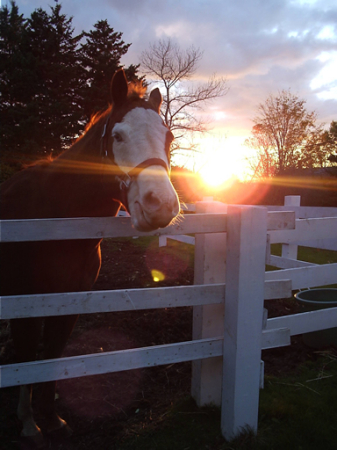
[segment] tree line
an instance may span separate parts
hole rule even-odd
[[[92,30],[75,35],[71,19],[61,12],[61,5],[57,4],[48,13],[41,8],[36,9],[28,19],[21,15],[16,4],[13,0],[10,9],[5,5],[0,11],[0,87],[1,93],[0,120],[0,136],[2,148],[16,154],[33,154],[50,153],[57,154],[65,148],[81,133],[93,114],[108,107],[110,96],[109,89],[112,76],[121,66],[121,57],[126,54],[130,46],[123,41],[121,32],[117,32],[104,20],[97,21]],[[197,118],[193,111],[202,109],[204,103],[226,94],[228,90],[225,79],[214,76],[204,83],[196,85],[190,80],[202,56],[202,51],[192,46],[184,52],[168,38],[152,45],[139,56],[143,70],[152,82],[158,82],[163,92],[162,119],[174,134],[176,139],[172,149],[173,153],[196,150],[193,140],[193,133],[203,133],[207,125]],[[140,64],[124,67],[129,82],[137,80],[147,85],[145,77],[138,74]],[[183,85],[186,80],[190,82],[187,87]]]
[[[71,18],[62,13],[60,3],[51,8],[49,13],[41,8],[36,9],[28,19],[19,13],[18,5],[12,0],[10,7],[3,6],[0,11],[0,90],[1,94],[0,117],[1,149],[23,154],[59,153],[70,144],[73,139],[81,133],[92,114],[107,107],[110,99],[109,89],[112,76],[121,66],[121,57],[126,54],[130,46],[122,40],[122,33],[114,30],[105,19],[98,21],[89,32],[83,31],[79,34],[75,34]],[[129,81],[138,79],[138,65],[132,65],[124,68]]]
[[[331,166],[337,162],[337,121],[332,121],[327,131],[324,124],[317,124],[317,115],[315,111],[308,112],[305,106],[306,101],[293,94],[288,90],[283,90],[277,95],[270,95],[264,103],[258,104],[258,113],[253,120],[255,124],[252,129],[251,136],[246,140],[245,145],[255,151],[250,163],[254,179],[269,178],[285,174],[297,169],[308,169]]]
[[[51,8],[49,13],[41,8],[36,9],[29,18],[23,18],[14,0],[9,7],[5,6],[0,9],[0,143],[2,151],[7,151],[17,159],[22,155],[34,157],[51,153],[56,155],[69,146],[83,130],[93,114],[108,107],[110,99],[110,82],[113,75],[122,65],[121,59],[127,52],[131,44],[123,42],[121,32],[116,32],[105,19],[98,21],[89,32],[75,34],[71,18],[62,13],[60,3]],[[316,111],[308,112],[304,100],[284,89],[277,95],[271,95],[259,105],[250,136],[244,144],[254,152],[249,161],[254,178],[271,178],[293,169],[330,166],[337,163],[337,122],[333,121],[328,130],[322,125],[318,125]],[[162,119],[176,136],[172,151],[178,155],[192,155],[199,150],[194,138],[195,134],[205,133],[208,127],[195,112],[203,108],[205,102],[224,96],[228,91],[226,79],[214,76],[201,85],[194,83],[192,78],[202,57],[202,51],[192,46],[184,52],[167,38],[154,44],[140,54],[141,67],[150,80],[157,80],[163,91]],[[139,64],[123,67],[129,81],[140,80],[147,85],[145,78],[139,75]]]

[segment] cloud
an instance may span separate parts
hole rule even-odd
[[[221,121],[224,126],[250,131],[255,109],[269,94],[290,88],[294,93],[307,100],[308,108],[315,109],[323,121],[337,120],[337,102],[337,72],[334,68],[337,51],[337,5],[335,0],[236,0],[193,0],[112,0],[78,1],[62,0],[63,13],[74,16],[73,22],[77,32],[84,30],[89,31],[98,20],[106,19],[115,30],[123,32],[123,41],[132,44],[123,61],[126,65],[139,62],[139,54],[159,38],[170,37],[183,49],[193,44],[205,52],[196,75],[201,81],[215,73],[227,77],[230,90],[226,96],[212,103],[213,107],[226,113]],[[45,9],[49,9],[50,0],[16,0],[20,11],[26,16],[35,8],[41,6]]]

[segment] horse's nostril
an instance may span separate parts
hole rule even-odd
[[[146,194],[144,198],[144,204],[145,204],[147,208],[154,210],[158,209],[161,205],[161,201],[160,200],[153,192],[150,192]]]

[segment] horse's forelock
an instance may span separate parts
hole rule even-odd
[[[147,90],[147,89],[146,85],[145,87],[142,81],[133,81],[135,82],[130,82],[128,86],[128,98],[131,99],[135,98],[136,99],[143,98]]]
[[[136,81],[128,83],[128,92],[127,101],[125,105],[117,114],[114,118],[120,122],[126,113],[135,107],[140,106],[153,109],[151,105],[143,99],[147,90],[142,81]],[[93,140],[100,140],[104,124],[106,123],[109,115],[114,112],[112,103],[110,105],[106,110],[97,112],[92,115],[84,130],[83,134],[77,138],[75,142],[76,144],[83,143],[83,138]],[[103,126],[94,126],[100,124]]]
[[[127,99],[133,103],[134,102],[143,98],[147,90],[146,86],[143,85],[142,81],[135,81],[129,83],[128,88],[128,95]],[[86,126],[84,132],[84,134],[97,123],[101,120],[104,121],[111,112],[113,105],[110,105],[107,110],[95,112],[91,117],[90,120]]]

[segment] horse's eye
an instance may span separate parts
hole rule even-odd
[[[123,139],[120,133],[116,132],[113,132],[112,135],[113,139],[117,142],[122,142],[123,140]]]

